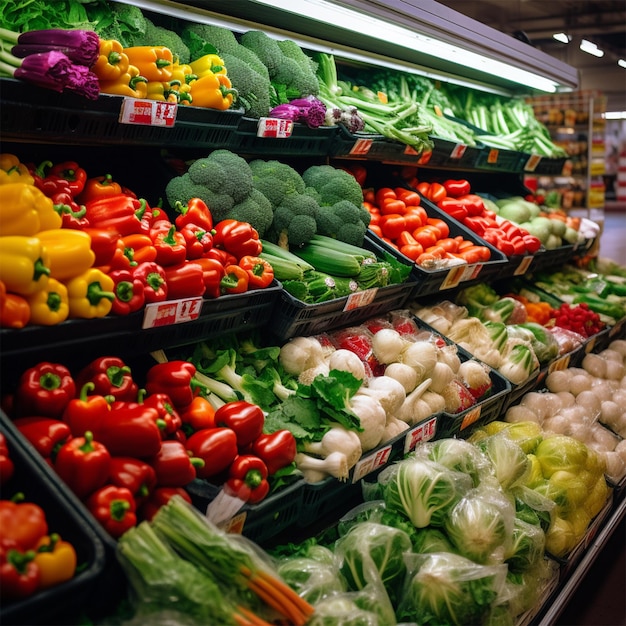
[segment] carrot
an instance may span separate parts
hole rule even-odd
[[[251,590],[266,604],[288,619],[290,624],[294,626],[302,626],[306,621],[306,617],[303,615],[292,605],[286,602],[284,598],[277,599],[270,589],[259,585],[255,582],[250,581],[248,585]]]
[[[264,620],[245,607],[239,605],[236,610],[245,618],[246,618],[244,623],[249,624],[252,626],[272,626],[268,622]],[[235,618],[240,617],[236,615]]]

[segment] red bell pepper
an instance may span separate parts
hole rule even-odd
[[[150,457],[158,453],[162,443],[161,430],[158,423],[159,416],[157,409],[139,404],[135,406],[127,406],[110,411],[94,434],[106,447],[113,456],[132,456],[142,458]]]
[[[168,289],[165,272],[163,268],[155,262],[143,262],[134,267],[132,271],[134,278],[139,278],[142,282],[144,286],[144,296],[146,304],[165,301],[168,296]]]
[[[13,423],[21,433],[44,459],[50,465],[54,464],[59,449],[72,438],[72,433],[70,427],[66,422],[52,418],[33,416],[16,418]]]
[[[143,308],[145,303],[144,288],[144,282],[139,278],[134,276],[131,270],[114,270],[108,273],[114,282],[113,292],[115,297],[112,303],[111,313],[118,315],[127,315]]]
[[[119,236],[125,236],[137,233],[148,233],[149,225],[142,221],[148,207],[145,200],[131,197],[125,194],[120,194],[86,202],[87,217],[92,227],[109,229],[117,232]]]
[[[234,431],[229,428],[216,427],[200,430],[193,434],[187,439],[186,448],[192,453],[194,457],[202,459],[205,465],[196,468],[197,478],[211,478],[217,476],[226,470],[235,459],[238,453],[237,442],[237,437]]]
[[[443,185],[448,196],[457,198],[464,195],[469,194],[471,187],[469,181],[464,179],[448,179],[443,182]]]
[[[158,423],[161,429],[162,438],[166,438],[172,435],[182,427],[182,420],[171,399],[166,393],[152,393],[145,398],[143,404],[157,410],[158,416]]]
[[[458,199],[445,197],[437,203],[437,207],[454,219],[462,222],[469,214],[467,206]]]
[[[14,541],[20,550],[29,550],[34,548],[39,540],[48,533],[48,525],[45,512],[37,503],[23,501],[23,494],[19,493],[13,500],[0,500],[0,543],[7,541]]]
[[[122,193],[122,188],[120,184],[114,181],[110,174],[87,178],[82,191],[77,197],[77,200],[82,203],[86,202],[118,195]]]
[[[132,401],[137,397],[138,385],[133,379],[130,367],[120,358],[112,356],[103,356],[95,359],[80,370],[76,377],[76,384],[81,388],[85,383],[90,382],[94,383],[94,393],[103,396],[112,396],[115,400]]]
[[[225,427],[231,429],[236,435],[238,448],[243,449],[250,444],[262,434],[265,418],[263,410],[258,406],[242,400],[231,402],[225,404],[216,410],[215,415],[215,422],[217,427]]]
[[[166,393],[170,398],[176,410],[183,410],[190,405],[195,396],[195,388],[199,385],[193,380],[197,369],[193,363],[182,360],[174,360],[153,365],[146,374],[146,382],[145,386],[148,394],[159,393]]]
[[[213,246],[213,238],[212,234],[201,226],[193,224],[187,224],[180,229],[180,233],[184,239],[186,248],[186,260],[194,260],[204,257]]]
[[[218,298],[221,294],[221,281],[225,274],[224,264],[216,259],[207,257],[203,257],[193,260],[194,263],[201,266],[203,271],[203,280],[205,288],[203,296],[206,298]]]
[[[274,270],[270,263],[264,259],[258,257],[246,255],[239,260],[239,266],[246,270],[249,279],[248,286],[249,289],[262,289],[268,287],[272,282],[274,278]]]
[[[184,261],[177,265],[168,266],[164,267],[165,277],[167,285],[168,295],[168,299],[172,300],[202,296],[205,290],[203,270],[201,266],[193,261]]]
[[[537,252],[541,246],[541,241],[535,236],[530,234],[526,234],[522,237],[526,246],[527,250],[531,255]]]
[[[119,538],[129,529],[137,525],[136,503],[130,490],[124,487],[118,487],[114,485],[106,485],[91,494],[86,503],[89,510],[95,518],[113,538]]]
[[[91,249],[95,255],[95,259],[93,265],[96,267],[106,266],[110,264],[116,250],[118,244],[119,236],[115,231],[99,228],[89,228],[82,229],[90,236],[91,242]]]
[[[486,207],[485,206],[482,198],[475,194],[465,194],[457,199],[462,202],[468,212],[468,215],[473,216],[482,216]]]
[[[185,409],[180,412],[180,417],[182,421],[182,429],[188,437],[195,432],[202,429],[215,427],[215,409],[211,403],[205,398],[201,396],[196,396],[191,403]]]
[[[186,490],[181,487],[157,487],[152,492],[146,501],[142,503],[139,512],[142,519],[150,521],[161,507],[165,505],[172,497],[176,495],[182,498],[191,505],[192,502],[191,498]]]
[[[289,430],[283,429],[270,434],[262,434],[256,438],[252,445],[251,452],[265,462],[270,475],[274,474],[279,470],[289,465],[294,462],[297,451],[297,443],[293,434]]]
[[[54,210],[62,216],[62,228],[78,229],[82,230],[91,226],[87,215],[87,211],[85,206],[76,203],[71,194],[69,188],[66,188],[61,191],[57,191],[51,198],[54,204]]]
[[[123,487],[129,490],[132,494],[138,507],[143,501],[145,501],[156,487],[157,479],[154,468],[148,463],[142,460],[132,457],[112,457],[111,460],[108,482],[118,487]]]
[[[36,554],[34,550],[23,551],[14,541],[4,540],[0,544],[0,597],[4,602],[25,599],[33,595],[39,589],[41,575],[39,566],[34,561]]]
[[[72,436],[77,437],[81,436],[87,431],[93,431],[98,429],[101,423],[107,416],[110,411],[110,405],[105,396],[99,395],[88,396],[95,388],[94,382],[87,382],[81,388],[79,396],[69,402],[62,416],[62,420],[69,426]]]
[[[186,205],[176,201],[174,208],[179,215],[175,218],[175,225],[180,231],[186,226],[190,224],[201,228],[205,231],[210,233],[213,229],[213,218],[209,208],[205,202],[199,198],[191,198]]]
[[[15,397],[15,410],[17,415],[34,415],[60,418],[67,404],[76,395],[76,384],[68,368],[61,364],[43,361],[23,372],[18,381]]]
[[[86,170],[80,166],[76,161],[63,161],[52,166],[48,175],[62,179],[66,181],[73,197],[75,197],[83,191],[87,178]]]
[[[233,264],[226,267],[224,276],[220,282],[221,292],[224,294],[233,294],[244,293],[248,290],[249,284],[249,274],[247,270],[237,265]]]
[[[156,262],[165,268],[172,266],[180,265],[186,258],[187,253],[186,240],[183,234],[177,231],[175,225],[171,225],[168,230],[151,230],[150,235],[156,251]]]
[[[429,182],[422,182],[417,185],[417,191],[433,203],[437,204],[447,196],[447,192],[444,186],[437,182],[427,183]]]
[[[225,250],[218,248],[214,246],[214,247],[206,253],[206,257],[209,258],[214,259],[220,262],[224,268],[234,264],[235,266],[238,262],[238,258],[233,254]],[[214,242],[215,245],[215,239]]]
[[[10,452],[7,443],[5,435],[0,432],[0,486],[5,485],[12,477],[15,469],[13,461],[10,456]]]
[[[230,466],[229,471],[229,476],[224,485],[225,490],[235,495],[246,502],[253,504],[259,502],[265,498],[269,492],[270,488],[269,482],[267,481],[268,469],[263,460],[253,455],[245,454],[237,457]]]
[[[188,452],[184,444],[175,440],[168,440],[162,442],[161,448],[157,454],[149,460],[156,474],[157,482],[160,486],[171,487],[183,487],[193,481],[196,477],[197,468],[204,467],[204,462],[201,458],[191,457]]]
[[[84,498],[106,483],[109,475],[111,455],[107,447],[98,441],[94,441],[93,433],[87,431],[84,436],[76,437],[63,445],[58,451],[54,467],[59,476],[80,499]]]
[[[239,259],[246,255],[258,256],[262,251],[262,245],[258,233],[251,224],[232,219],[227,219],[219,222],[214,226],[214,245],[223,249],[229,252]]]

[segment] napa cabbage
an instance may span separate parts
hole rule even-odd
[[[543,476],[548,479],[555,472],[561,470],[576,473],[586,468],[588,453],[588,449],[584,443],[566,435],[553,435],[547,437],[539,443],[535,451],[535,455],[541,464]]]
[[[485,453],[492,463],[494,473],[497,480],[504,490],[508,490],[524,484],[531,469],[530,463],[525,453],[519,444],[508,436],[506,428],[497,434],[483,439],[477,442],[478,448]]]
[[[431,442],[428,442],[421,447],[428,458],[450,469],[466,474],[470,476],[474,487],[478,485],[481,479],[489,470],[489,462],[476,446],[463,439],[449,438],[445,438]]]
[[[511,572],[518,573],[524,572],[536,567],[539,562],[543,559],[545,548],[545,534],[541,527],[524,521],[518,517],[515,517],[512,536],[512,541],[509,548],[506,553],[505,560]]]

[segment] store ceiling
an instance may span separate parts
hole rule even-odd
[[[608,110],[626,110],[626,69],[617,66],[617,58],[626,59],[626,0],[436,0],[441,4],[495,29],[523,40],[527,38],[530,45],[578,69],[580,77],[580,89],[602,91],[608,98]],[[600,48],[605,50],[605,57],[598,58],[578,50],[580,41],[583,37],[595,43]],[[559,43],[551,37],[555,32],[566,32],[573,38],[570,44]]]

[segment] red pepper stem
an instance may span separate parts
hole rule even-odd
[[[31,550],[25,552],[21,552],[16,549],[10,549],[7,553],[6,558],[7,562],[13,566],[18,573],[22,574],[26,573],[28,564],[36,557],[35,551]]]
[[[79,447],[79,450],[84,453],[88,453],[95,450],[93,443],[93,433],[90,431],[86,431],[84,435],[85,443]]]
[[[176,229],[175,225],[172,225],[168,231],[167,235],[164,236],[162,241],[166,244],[170,245],[174,245],[178,243],[174,237],[174,235],[175,231],[176,233]]]
[[[48,372],[39,377],[39,384],[41,388],[49,391],[54,390],[59,388],[61,384],[61,378],[56,374]]]
[[[116,500],[112,500],[110,504],[110,508],[111,518],[117,521],[121,521],[125,518],[126,513],[130,508],[130,503],[125,500],[118,499]]]
[[[46,169],[52,167],[53,165],[52,161],[46,160],[39,164],[35,170],[35,175],[41,178],[45,178],[46,174]]]
[[[130,367],[126,366],[121,367],[113,365],[107,368],[106,373],[107,377],[113,386],[120,387],[126,377],[131,375],[131,371]]]
[[[130,302],[134,295],[133,283],[129,281],[121,281],[116,285],[115,292],[117,297],[120,301],[125,303]]]
[[[264,479],[262,474],[259,470],[255,469],[247,472],[244,478],[244,483],[253,489],[257,487],[262,483]]]
[[[86,382],[82,387],[80,391],[79,398],[81,401],[85,402],[89,399],[88,398],[89,393],[95,389],[95,384],[92,382]]]

